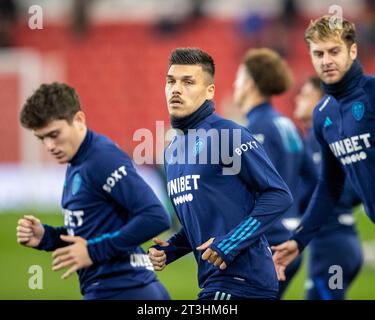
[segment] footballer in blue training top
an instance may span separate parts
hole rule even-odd
[[[311,300],[341,300],[345,299],[347,290],[358,274],[363,262],[363,257],[361,243],[355,227],[355,219],[353,213],[353,207],[359,204],[360,200],[353,190],[348,179],[345,179],[345,184],[341,196],[328,220],[309,244],[307,272],[308,276],[305,287],[306,291],[305,298]],[[312,114],[314,108],[322,98],[323,94],[318,77],[313,77],[308,79],[301,89],[296,98],[296,104],[295,117],[300,120],[307,131],[305,138],[305,146],[309,156],[313,161],[318,171],[321,159],[320,148],[319,144],[316,140],[312,128]],[[295,200],[299,203],[300,211],[305,211],[311,196],[309,182],[304,179],[300,189],[301,195]],[[340,266],[344,272],[342,274],[342,284],[341,288],[335,287],[330,289],[329,280],[332,275],[329,271],[332,266]]]
[[[240,111],[247,119],[247,127],[252,135],[262,144],[270,159],[278,172],[288,186],[294,198],[298,195],[298,191],[300,187],[301,177],[306,182],[306,186],[310,186],[309,195],[313,192],[316,182],[314,164],[307,154],[297,129],[291,120],[284,116],[274,109],[271,100],[273,96],[285,92],[291,84],[291,73],[285,60],[276,52],[267,48],[249,49],[238,69],[234,89],[234,100]],[[272,245],[276,245],[290,238],[294,229],[298,226],[300,215],[298,204],[296,200],[291,207],[286,211],[282,218],[275,223],[266,233],[267,240]],[[302,259],[298,258],[286,269],[287,281],[279,282],[279,298],[281,298],[290,281],[298,270]]]
[[[325,95],[314,110],[313,119],[314,132],[321,149],[321,170],[317,187],[304,217],[291,240],[273,248],[277,253],[273,256],[280,279],[285,279],[284,271],[286,266],[298,255],[334,212],[334,205],[339,200],[346,176],[354,190],[363,203],[366,213],[375,224],[375,145],[375,78],[369,75],[365,75],[357,58],[356,32],[354,24],[344,18],[335,22],[331,16],[324,16],[312,22],[306,31],[305,36],[314,68],[322,82]]]
[[[62,199],[62,206],[64,217],[64,227],[43,226],[35,216],[25,216],[18,221],[17,234],[18,242],[29,247],[53,252],[53,270],[68,269],[63,275],[64,279],[74,272],[78,272],[81,291],[85,299],[169,299],[168,293],[157,279],[148,256],[141,248],[141,244],[169,228],[171,219],[152,190],[137,173],[129,157],[115,144],[109,139],[92,131],[87,128],[84,114],[81,110],[78,97],[72,88],[64,84],[53,83],[42,85],[27,101],[22,110],[20,119],[23,126],[33,131],[53,157],[61,164],[68,163],[67,167]]]
[[[253,138],[248,130],[215,114],[212,100],[214,95],[214,63],[212,58],[200,49],[182,48],[173,51],[170,58],[168,72],[166,78],[166,94],[168,109],[173,127],[179,130],[165,151],[165,166],[168,184],[168,193],[182,226],[181,230],[167,241],[156,239],[157,245],[149,249],[150,258],[156,270],[162,270],[165,266],[187,253],[193,252],[198,265],[198,282],[201,289],[198,299],[209,300],[254,299],[276,299],[278,294],[278,283],[270,249],[264,233],[271,227],[292,204],[292,198],[288,188],[272,164],[261,145]]]

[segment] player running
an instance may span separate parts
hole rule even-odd
[[[168,109],[173,127],[179,131],[165,151],[165,166],[168,184],[168,193],[182,226],[181,230],[166,242],[157,239],[158,246],[149,249],[150,256],[156,270],[162,270],[165,266],[192,250],[198,265],[198,280],[200,288],[199,299],[219,300],[244,299],[276,299],[278,294],[278,283],[272,260],[272,254],[264,234],[281,216],[291,205],[292,199],[288,188],[273,166],[262,147],[251,135],[248,130],[215,114],[213,99],[215,90],[214,79],[214,61],[208,54],[199,49],[182,48],[174,50],[170,57],[165,89]],[[206,158],[206,162],[199,160]]]
[[[54,227],[43,224],[33,216],[25,216],[19,220],[17,230],[17,241],[23,245],[41,250],[53,251],[53,271],[69,268],[63,275],[63,279],[68,278],[73,272],[78,271],[81,291],[85,299],[169,299],[168,293],[157,279],[149,259],[139,245],[169,228],[171,219],[152,190],[137,173],[129,157],[109,139],[88,129],[86,125],[85,115],[81,109],[79,99],[74,89],[63,83],[42,84],[24,105],[20,117],[22,126],[33,131],[35,135],[59,164],[68,164],[66,174],[61,204],[64,216],[64,227]]]

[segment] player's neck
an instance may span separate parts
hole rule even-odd
[[[79,129],[78,135],[76,151],[74,156],[76,156],[86,137],[88,132],[88,129],[85,125],[80,131]]]
[[[325,93],[332,95],[336,97],[341,97],[351,93],[354,89],[355,90],[362,77],[363,73],[362,66],[357,58],[352,64],[341,80],[335,83],[331,84],[327,84],[322,81],[322,87]]]
[[[245,115],[257,106],[269,100],[268,98],[262,95],[256,93],[254,94],[248,95],[244,101],[241,108],[243,111]]]

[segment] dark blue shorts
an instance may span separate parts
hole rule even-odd
[[[233,294],[229,293],[228,289],[227,291],[218,291],[211,293],[203,294],[199,296],[198,300],[222,300],[220,301],[230,300],[276,300],[276,297],[273,298],[267,297],[262,298],[258,296],[259,297],[252,297],[254,298],[248,297],[243,297]]]
[[[124,289],[103,293],[93,293],[85,294],[84,297],[85,300],[170,300],[169,294],[163,285],[158,281],[154,281],[144,286],[126,289]]]
[[[346,233],[342,232],[320,237],[313,239],[309,247],[308,270],[308,279],[306,285],[307,289],[305,298],[309,300],[340,300],[344,299],[348,288],[357,275],[363,263],[363,257],[361,245],[359,238],[355,233]],[[338,283],[333,277],[339,275],[335,266],[339,266],[342,270],[342,288],[337,288],[337,284],[332,287],[332,279],[336,284]],[[331,274],[329,271],[331,267]]]

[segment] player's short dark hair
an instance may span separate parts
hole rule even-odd
[[[82,109],[81,108],[79,98],[74,89],[66,84],[54,82],[50,84],[43,84],[28,98],[21,111],[20,116],[20,121],[22,126],[28,129],[39,129],[48,125],[51,121],[58,120],[65,120],[71,123],[75,114]]]
[[[250,49],[245,56],[243,62],[248,72],[253,79],[261,94],[268,97],[283,93],[290,88],[292,81],[292,74],[285,60],[275,51],[268,48],[260,48],[258,49]]]
[[[208,73],[211,77],[213,81],[215,72],[215,64],[213,58],[206,52],[198,48],[176,48],[171,54],[169,60],[169,68],[173,65],[200,65],[204,71]]]

